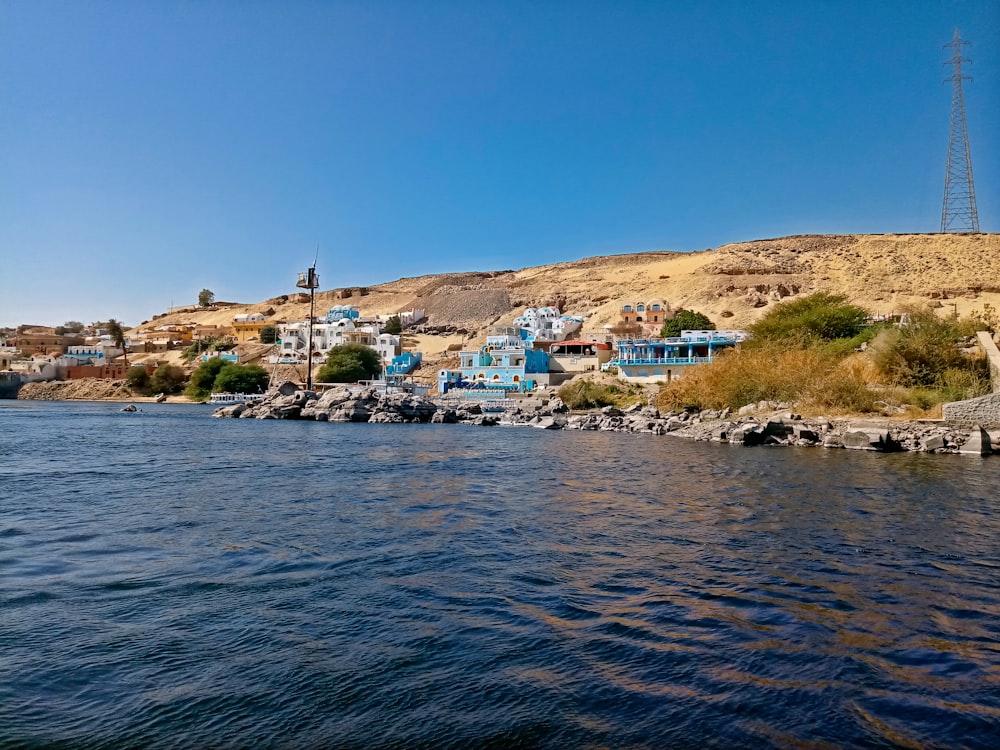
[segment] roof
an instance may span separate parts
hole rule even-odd
[[[590,346],[596,349],[606,350],[610,350],[611,348],[610,344],[592,341],[576,340],[568,340],[564,341],[556,341],[552,342],[552,346],[576,345],[581,346]]]

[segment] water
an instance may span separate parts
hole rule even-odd
[[[746,449],[647,436],[435,425],[363,425],[211,419],[208,406],[144,405],[142,413],[120,414],[118,404],[0,402],[0,746],[7,747],[725,747],[998,747],[1000,737],[1000,460],[952,456],[880,455],[817,449]]]

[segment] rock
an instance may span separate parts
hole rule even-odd
[[[922,441],[921,446],[922,450],[929,452],[944,449],[946,445],[946,442],[942,434],[936,434],[938,435],[933,435],[926,438]]]
[[[758,425],[744,425],[734,430],[730,436],[730,443],[738,443],[748,447],[763,444],[765,439],[763,428]]]
[[[800,425],[795,425],[792,429],[792,433],[796,440],[814,443],[819,441],[818,435],[815,431],[806,428]]]
[[[769,420],[765,425],[763,430],[766,437],[773,437],[783,439],[792,432],[792,428],[780,421]]]
[[[128,404],[128,405],[124,407],[119,411],[124,412],[134,412],[138,411],[137,407],[133,404]]]
[[[873,429],[859,429],[846,431],[842,437],[843,446],[849,449],[888,452],[900,450],[901,446],[892,438],[887,430]]]
[[[617,408],[613,406],[606,406],[601,409],[601,414],[606,417],[620,417],[624,415],[624,412]]]
[[[551,413],[555,414],[559,413],[564,414],[570,411],[569,407],[565,404],[561,398],[557,397],[554,397],[549,400],[548,409]]]
[[[992,454],[992,445],[990,435],[981,427],[976,424],[969,436],[960,448],[958,453],[984,456]]]
[[[278,385],[274,390],[284,396],[294,395],[293,394],[299,390],[298,386],[290,381],[286,381]]]

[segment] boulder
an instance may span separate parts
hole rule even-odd
[[[946,445],[946,442],[942,434],[935,434],[937,435],[932,435],[924,439],[921,444],[921,449],[928,452],[945,449]]]
[[[842,437],[843,447],[850,449],[883,452],[889,452],[902,449],[900,444],[893,439],[887,430],[875,429],[856,429],[846,431]]]

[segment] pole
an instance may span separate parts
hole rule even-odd
[[[313,279],[315,268],[309,269],[310,277],[310,304],[309,327],[308,345],[307,368],[307,390],[312,391],[312,371],[313,339],[314,307],[315,286],[311,283]]]
[[[310,308],[308,324],[309,325],[307,363],[307,375],[306,382],[307,390],[312,390],[312,370],[313,336],[314,312],[315,290],[319,284],[318,277],[316,273],[316,262],[314,259],[314,264],[304,273],[299,273],[299,279],[295,286],[309,289],[310,293]]]

